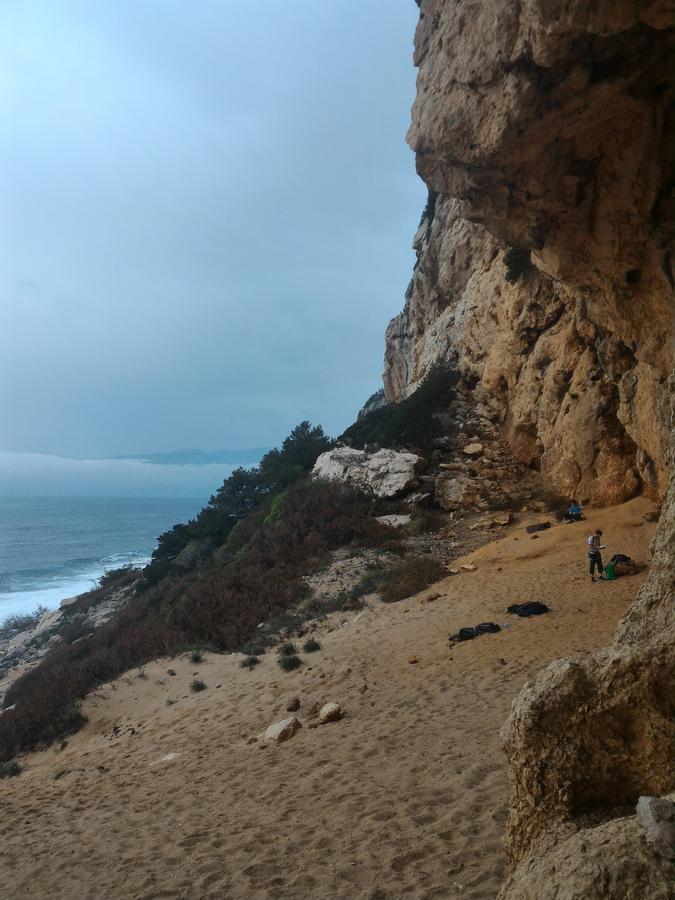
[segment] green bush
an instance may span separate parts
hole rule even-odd
[[[366,595],[380,591],[388,570],[378,567],[370,567],[356,585],[349,591],[347,596],[351,600],[357,600]]]
[[[414,559],[404,560],[384,577],[381,584],[382,602],[390,603],[399,601],[420,592],[434,582],[447,577],[447,571],[444,565],[431,557],[421,557]]]
[[[12,631],[18,631],[20,632],[30,630],[36,626],[44,613],[48,611],[47,607],[39,605],[34,612],[26,614],[15,614],[7,616],[0,624],[0,639],[6,636]]]
[[[202,679],[196,678],[190,683],[190,690],[195,693],[201,692],[207,689],[205,682]]]
[[[504,254],[504,261],[506,268],[506,281],[512,284],[516,283],[520,278],[527,274],[534,268],[531,259],[530,252],[528,249],[517,247],[509,247]]]
[[[194,664],[198,664],[203,662],[203,654],[197,649],[195,649],[190,652],[189,657],[189,661]]]
[[[249,655],[240,661],[240,665],[241,667],[249,669],[249,670],[253,668],[258,664],[259,664],[260,660],[257,656]]]
[[[427,228],[429,228],[435,216],[435,210],[436,204],[439,194],[429,189],[426,203],[420,219],[419,226],[421,226],[427,220]]]
[[[277,661],[279,666],[285,671],[291,671],[299,668],[302,664],[301,659],[296,655],[287,656],[279,657]]]
[[[18,776],[23,770],[22,766],[15,760],[11,760],[0,764],[0,779],[5,778]]]
[[[296,654],[297,650],[294,644],[290,641],[286,641],[280,645],[277,649],[277,656],[282,657],[290,657]]]
[[[459,376],[449,363],[441,362],[431,367],[415,392],[406,399],[379,409],[361,417],[342,434],[340,440],[352,447],[362,448],[372,442],[387,448],[408,447],[428,448],[433,440],[441,435],[443,430],[436,414],[446,412],[452,399]]]
[[[267,499],[283,491],[310,471],[319,455],[333,446],[334,442],[326,436],[321,426],[313,426],[307,421],[302,421],[284,440],[280,449],[271,450],[263,456],[258,467],[247,469],[240,467],[232,473],[195,518],[186,524],[178,524],[160,536],[150,563],[144,570],[140,590],[147,590],[180,568],[180,555],[193,541],[198,551],[193,555],[195,565],[202,564],[216,549],[224,544],[236,525]],[[268,512],[272,524],[282,502],[280,498]],[[238,550],[246,545],[239,543]]]
[[[319,642],[312,638],[309,638],[303,646],[303,652],[308,653],[316,652],[320,650],[321,646]]]

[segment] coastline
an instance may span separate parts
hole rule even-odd
[[[15,497],[2,499],[2,521],[0,525],[0,624],[9,616],[32,614],[40,605],[53,611],[64,600],[92,590],[105,572],[128,565],[143,566],[149,561],[159,535],[180,521],[186,521],[198,511],[204,498],[186,498]]]

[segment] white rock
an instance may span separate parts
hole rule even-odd
[[[347,447],[338,447],[319,456],[313,469],[313,476],[317,478],[340,481],[353,484],[365,491],[370,492],[381,498],[391,497],[417,485],[417,472],[425,465],[425,461],[415,454],[404,451],[396,451],[389,449],[382,449],[373,454]]]
[[[300,722],[296,716],[291,716],[269,726],[262,737],[265,742],[275,742],[280,743],[290,739],[302,726]]]
[[[335,702],[328,702],[319,710],[318,724],[324,724],[336,721],[342,718],[342,709],[339,703]]]
[[[410,523],[411,519],[411,515],[407,514],[390,514],[376,517],[377,521],[385,525],[396,528],[404,526]]]

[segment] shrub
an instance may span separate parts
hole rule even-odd
[[[418,507],[413,509],[411,523],[412,529],[418,534],[422,534],[437,531],[448,524],[448,515],[439,510],[434,508],[420,508]]]
[[[343,433],[340,439],[350,446],[361,448],[370,442],[392,448],[410,446],[425,449],[443,432],[437,413],[445,412],[454,395],[454,388],[457,383],[459,376],[449,363],[441,362],[431,367],[415,392],[404,400],[373,411],[361,417]]]
[[[528,274],[534,268],[531,261],[530,252],[528,249],[516,247],[509,247],[504,254],[504,261],[506,269],[506,281],[511,284],[515,283],[523,276]]]
[[[370,567],[355,586],[349,591],[347,596],[351,600],[357,600],[366,595],[380,591],[382,584],[387,572],[385,569],[378,567]]]
[[[301,659],[296,655],[287,656],[279,657],[277,661],[279,666],[285,671],[291,671],[299,668],[302,664]]]
[[[418,227],[422,225],[425,220],[427,221],[427,228],[429,228],[435,216],[435,209],[437,200],[439,195],[436,191],[429,190],[425,206],[421,216],[420,222]]]
[[[72,644],[84,637],[92,633],[94,629],[90,623],[88,625],[85,614],[78,614],[72,619],[66,622],[58,628],[58,633],[62,640],[67,644]]]
[[[334,442],[325,435],[321,426],[313,426],[307,421],[302,421],[284,441],[280,449],[271,450],[263,456],[258,467],[247,469],[240,467],[232,473],[195,518],[186,524],[178,524],[160,536],[150,564],[144,570],[141,590],[147,590],[178,569],[180,555],[192,541],[199,549],[195,557],[197,564],[205,561],[218,547],[222,546],[236,525],[269,497],[282,491],[310,471],[319,455],[333,446]]]
[[[69,616],[86,612],[93,606],[109,595],[124,588],[129,587],[139,580],[141,575],[141,570],[132,566],[127,566],[117,569],[108,571],[102,575],[96,588],[81,595],[68,606],[67,612]]]
[[[297,650],[295,646],[292,642],[288,641],[281,644],[277,649],[277,656],[282,657],[290,657],[296,654]]]
[[[0,764],[0,779],[5,778],[18,776],[23,770],[21,765],[15,760],[11,760]]]
[[[430,557],[421,557],[416,559],[404,560],[384,577],[382,583],[382,600],[386,603],[397,602],[417,593],[427,587],[432,583],[447,576],[447,572],[442,563]]]
[[[109,570],[99,577],[97,588],[104,588],[117,587],[120,581],[125,581],[132,580],[140,575],[140,570],[132,565],[129,565],[115,569]]]
[[[204,691],[207,687],[205,683],[202,679],[196,678],[190,683],[190,690],[195,693]]]
[[[20,632],[30,630],[36,626],[44,613],[48,611],[47,607],[39,605],[34,612],[26,614],[15,614],[7,616],[0,624],[0,638],[4,638],[12,631],[18,631]]]
[[[189,661],[194,664],[198,664],[203,662],[203,655],[199,650],[195,649],[190,652],[189,657]]]
[[[253,668],[258,664],[259,664],[260,660],[257,656],[250,655],[242,659],[240,663],[241,667],[249,669],[249,670]]]
[[[303,646],[303,652],[308,653],[319,651],[321,648],[321,644],[313,638],[309,638]]]

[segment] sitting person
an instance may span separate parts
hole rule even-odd
[[[582,510],[576,500],[572,500],[570,505],[566,511],[564,519],[566,523],[582,520],[583,516]]]

